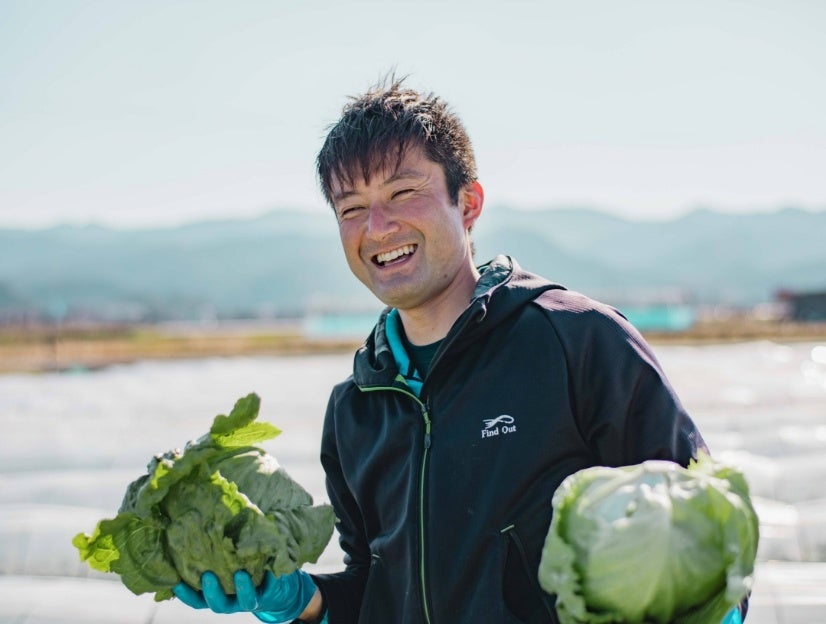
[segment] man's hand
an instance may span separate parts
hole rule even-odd
[[[211,572],[205,572],[201,578],[202,590],[198,591],[183,582],[173,588],[174,595],[190,607],[197,609],[210,609],[217,613],[251,612],[261,621],[269,623],[289,622],[301,616],[316,619],[320,612],[320,596],[313,601],[317,588],[309,575],[301,570],[297,570],[288,575],[277,577],[268,570],[262,583],[257,589],[253,584],[251,577],[246,571],[238,571],[234,575],[236,593],[232,595],[225,594],[216,575]],[[307,609],[312,600],[314,609]]]

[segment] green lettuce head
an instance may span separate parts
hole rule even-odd
[[[91,535],[79,534],[72,540],[80,555],[93,569],[119,574],[123,583],[135,594],[154,592],[156,601],[172,598],[172,588],[181,580],[198,589],[202,573],[209,570],[218,576],[226,593],[234,593],[233,572],[242,569],[249,572],[257,586],[269,569],[278,576],[290,573],[307,562],[316,562],[332,535],[335,519],[330,505],[313,506],[312,497],[281,468],[275,458],[253,444],[278,436],[281,432],[270,424],[256,422],[261,401],[254,393],[238,400],[229,416],[217,415],[209,433],[180,450],[170,451],[151,459],[146,474],[129,484],[117,517],[100,521]]]
[[[582,470],[565,479],[553,496],[553,516],[542,554],[538,576],[544,590],[557,596],[556,607],[562,624],[656,623],[691,624],[720,623],[727,612],[747,595],[751,588],[758,540],[758,519],[749,499],[748,486],[741,473],[703,456],[686,469],[673,462],[651,460],[638,465],[614,468],[595,467]]]

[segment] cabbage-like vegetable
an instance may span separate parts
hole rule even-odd
[[[543,590],[556,595],[556,608],[562,624],[654,623],[691,624],[718,624],[732,607],[737,604],[750,592],[758,540],[758,520],[749,498],[747,482],[741,473],[704,455],[687,469],[668,461],[647,461],[638,465],[615,468],[601,467],[586,468],[566,478],[554,494],[552,522],[543,549],[538,575]]]
[[[156,601],[172,598],[172,588],[181,580],[198,589],[202,573],[209,569],[217,575],[226,593],[234,593],[233,572],[244,568],[258,585],[268,569],[277,575],[288,574],[307,562],[315,562],[330,540],[336,518],[330,505],[313,505],[312,497],[281,468],[275,458],[253,444],[281,434],[273,425],[256,421],[260,405],[259,397],[253,393],[237,401],[229,416],[217,415],[208,434],[186,445],[185,451],[175,450],[154,457],[147,467],[147,473],[129,485],[116,518],[101,520],[91,535],[79,534],[72,540],[80,555],[93,569],[119,574],[124,585],[135,594],[154,592]]]

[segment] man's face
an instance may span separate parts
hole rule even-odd
[[[460,281],[465,283],[469,272],[474,272],[469,243],[468,229],[476,219],[481,209],[481,189],[476,182],[460,192],[458,205],[451,203],[442,166],[426,158],[420,147],[410,147],[397,167],[373,173],[369,182],[356,178],[353,187],[335,178],[332,185],[334,207],[339,224],[341,241],[350,270],[385,304],[403,310],[414,310],[450,296]],[[467,206],[478,200],[478,205]]]

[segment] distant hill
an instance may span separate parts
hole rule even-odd
[[[348,272],[332,214],[278,210],[257,219],[198,223],[166,229],[128,231],[92,226],[63,226],[42,230],[0,230],[0,315],[7,316],[33,311],[46,315],[83,314],[115,319],[148,319],[293,315],[312,309],[377,307],[370,293]],[[691,301],[745,305],[771,300],[776,289],[826,289],[826,213],[789,209],[767,214],[729,215],[702,209],[672,221],[632,221],[590,210],[549,210],[523,211],[493,206],[486,209],[473,234],[480,263],[501,252],[515,256],[522,266],[570,287],[612,302],[660,299],[675,296]]]
[[[700,209],[671,221],[631,221],[589,210],[551,210],[528,212],[501,208],[488,211],[476,231],[479,256],[489,255],[505,241],[511,249],[519,249],[520,240],[531,240],[527,255],[514,252],[524,266],[575,289],[613,299],[656,298],[675,293],[694,301],[747,305],[770,300],[778,288],[813,289],[826,287],[826,212],[811,212],[790,208],[771,213],[734,215]],[[542,242],[554,249],[553,253],[541,254]]]

